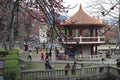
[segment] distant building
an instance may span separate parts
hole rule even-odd
[[[32,25],[30,38],[35,41],[39,41],[39,43],[47,42],[47,26],[45,22],[40,22],[42,23],[33,23]]]
[[[39,27],[39,39],[40,43],[48,42],[47,41],[47,28],[46,23],[41,23]]]

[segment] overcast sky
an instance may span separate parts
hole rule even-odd
[[[90,0],[64,0],[64,6],[66,6],[70,5],[70,7],[74,7],[76,8],[70,9],[69,10],[67,14],[69,16],[71,16],[79,10],[80,3],[81,4],[83,9],[85,10],[83,11],[86,11],[85,8]],[[77,7],[75,7],[75,6],[76,6]]]

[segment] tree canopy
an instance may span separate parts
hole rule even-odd
[[[12,49],[14,45],[14,41],[15,37],[17,34],[18,33],[24,30],[26,32],[27,30],[29,34],[30,30],[28,29],[32,26],[31,23],[32,22],[35,20],[37,20],[39,22],[45,22],[50,25],[48,26],[51,27],[52,27],[51,30],[52,33],[53,31],[57,33],[57,35],[59,35],[59,31],[58,33],[57,28],[59,28],[60,20],[59,22],[58,18],[60,14],[61,13],[66,12],[65,8],[61,3],[64,1],[62,0],[1,0],[0,3],[0,32],[1,38],[0,43],[4,43],[1,45],[3,45],[5,49]]]

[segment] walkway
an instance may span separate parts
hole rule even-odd
[[[36,52],[34,52],[32,56],[32,60],[30,61],[31,60],[27,60],[28,52],[23,51],[23,52],[20,53],[20,59],[25,62],[46,62],[43,60],[41,60],[41,52],[38,53],[40,54],[36,54]],[[52,59],[49,61],[52,63],[72,63],[75,61],[69,60],[56,60],[55,57],[54,51],[52,52],[53,54],[52,55]],[[76,62],[81,63],[88,63],[91,64],[89,63],[95,64],[99,64],[100,61],[88,60],[90,61],[83,61],[81,60]],[[116,64],[116,60],[114,59],[105,59],[105,64]],[[44,54],[45,56],[45,52],[44,50]]]

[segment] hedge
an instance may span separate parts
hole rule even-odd
[[[19,54],[19,50],[18,49],[14,49],[8,52],[10,53],[7,54]]]
[[[17,60],[6,60],[4,65],[6,66],[3,68],[9,69],[10,68],[14,68],[18,67],[18,63],[19,64]]]
[[[8,55],[4,58],[7,60],[18,60],[19,58],[17,54],[11,54],[9,55]]]
[[[4,70],[5,80],[18,80],[19,78],[19,50],[14,49],[10,51],[9,51],[7,56],[5,57]]]
[[[1,55],[5,57],[7,54],[8,56],[8,51],[1,49],[0,50],[0,55]]]

